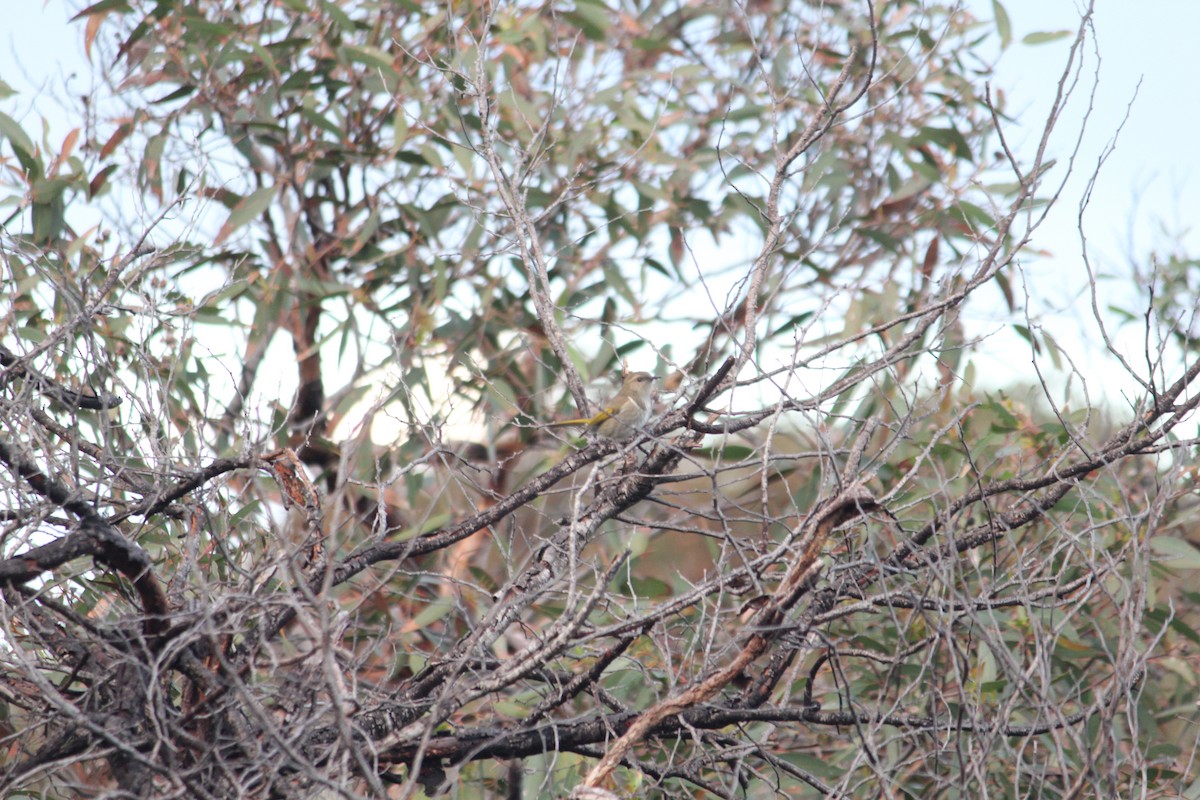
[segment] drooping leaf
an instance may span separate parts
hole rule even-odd
[[[220,229],[214,241],[214,246],[218,247],[222,244],[234,233],[242,227],[265,212],[270,206],[278,192],[278,186],[272,185],[257,190],[240,200],[232,209],[228,217]]]

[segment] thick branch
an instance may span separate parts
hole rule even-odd
[[[77,498],[62,484],[41,472],[39,468],[19,454],[4,441],[0,441],[0,459],[25,480],[35,491],[81,519],[80,529],[51,543],[33,548],[20,555],[0,561],[0,580],[17,583],[26,581],[81,556],[90,555],[125,575],[133,584],[142,602],[146,635],[154,637],[166,629],[169,606],[164,591],[152,571],[152,563],[146,551],[128,539],[84,501]]]

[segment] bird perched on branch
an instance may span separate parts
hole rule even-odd
[[[591,418],[575,419],[549,423],[548,427],[586,426],[589,432],[619,442],[628,441],[638,434],[649,419],[652,409],[653,383],[656,379],[647,372],[634,372],[626,375],[620,390],[613,398],[603,405],[600,411]]]

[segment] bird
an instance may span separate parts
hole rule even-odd
[[[617,442],[628,441],[638,434],[651,416],[654,376],[646,372],[632,372],[625,376],[620,391],[604,405],[596,415],[590,418],[573,419],[549,423],[548,427],[586,426],[589,432]]]

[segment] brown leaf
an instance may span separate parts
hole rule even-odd
[[[927,248],[923,261],[921,269],[921,274],[927,279],[931,278],[933,270],[938,261],[939,255],[939,237],[935,236]]]

